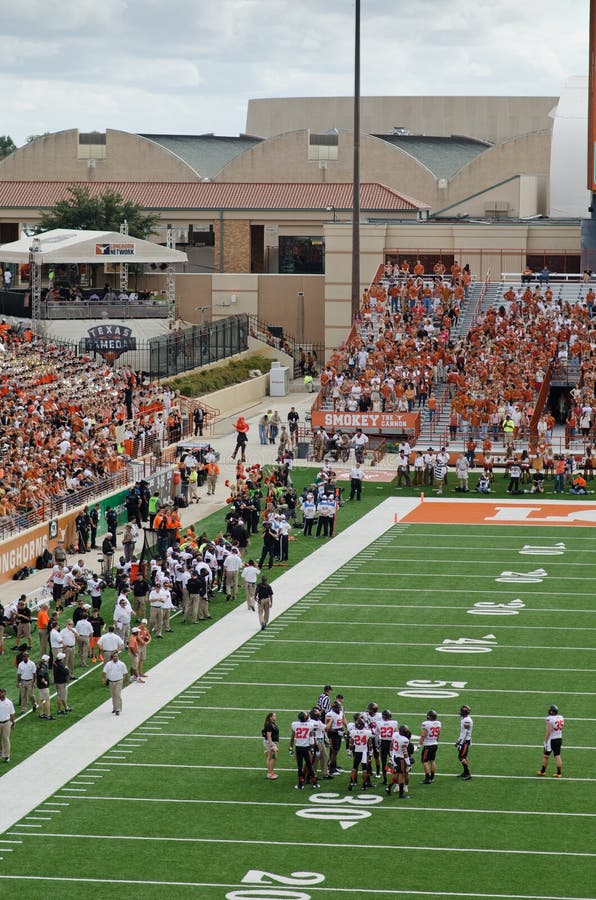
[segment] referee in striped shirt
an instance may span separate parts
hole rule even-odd
[[[317,703],[318,708],[320,709],[324,717],[329,711],[331,707],[331,701],[329,695],[333,688],[329,685],[325,685],[323,691],[319,697]]]

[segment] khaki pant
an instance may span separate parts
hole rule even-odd
[[[65,657],[64,663],[69,670],[70,675],[73,676],[74,670],[75,646],[64,646],[63,651],[65,653]]]
[[[259,602],[258,606],[259,622],[261,626],[268,624],[271,606],[271,600],[268,598]]]
[[[130,633],[131,627],[130,623],[120,623],[120,627],[117,628],[117,632],[126,645],[128,642],[130,637]]]
[[[184,608],[184,621],[187,622],[191,620],[193,624],[196,624],[199,611],[200,595],[196,594],[190,594],[185,597]]]
[[[151,606],[150,613],[150,621],[149,623],[151,631],[154,631],[156,636],[161,636],[163,627],[163,608]]]
[[[189,488],[189,492],[191,501],[200,499],[199,491],[197,482],[190,482]]]
[[[226,595],[231,597],[235,600],[237,599],[238,591],[238,571],[229,571],[225,570],[225,591]]]
[[[80,635],[78,641],[78,649],[79,663],[81,667],[85,667],[89,656],[90,638],[86,635]]]
[[[209,603],[207,595],[205,596],[200,596],[199,600],[198,619],[199,621],[204,620],[209,618]]]
[[[34,683],[32,679],[28,681],[20,681],[19,686],[19,700],[22,711],[26,711],[29,699],[34,709],[36,705],[34,691]]]
[[[315,773],[317,770],[320,763],[322,777],[326,778],[329,774],[328,769],[328,755],[326,746],[324,740],[318,740],[316,743],[318,751],[318,754],[315,761]]]
[[[137,619],[141,620],[146,617],[146,608],[147,594],[139,597],[133,596],[133,608]]]
[[[10,739],[12,727],[11,721],[9,720],[0,724],[0,757],[9,759],[11,751],[11,744]]]
[[[254,610],[255,606],[256,581],[253,583],[245,582],[244,583],[247,605],[248,609]]]
[[[122,679],[115,681],[109,681],[109,687],[114,711],[122,711],[122,703],[121,696],[123,681]]]
[[[60,684],[55,684],[56,690],[57,699],[67,704],[68,690],[68,684],[64,683],[58,683]]]
[[[172,610],[169,608],[167,608],[162,611],[163,615],[163,627],[166,631],[170,631],[170,618]]]
[[[217,475],[207,475],[207,494],[212,496],[215,492],[217,481]]]
[[[17,643],[21,643],[22,641],[26,641],[30,647],[31,645],[31,626],[29,622],[25,623],[19,623],[17,626]]]
[[[48,650],[49,640],[49,636],[47,631],[44,627],[39,633],[40,656],[47,654]]]

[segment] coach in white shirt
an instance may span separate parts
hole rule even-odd
[[[242,580],[243,580],[248,610],[255,611],[255,595],[258,575],[260,575],[260,570],[256,565],[254,560],[250,559],[242,572]]]
[[[121,661],[117,652],[112,655],[112,659],[104,665],[102,677],[102,682],[105,686],[106,682],[109,686],[113,706],[112,713],[119,717],[122,710],[122,701],[121,697],[122,687],[128,683],[128,671],[126,665]]]
[[[127,644],[130,636],[130,632],[132,612],[132,608],[126,596],[120,596],[114,611],[113,617],[114,625],[125,644]]]
[[[110,660],[114,652],[118,652],[124,648],[124,642],[120,636],[116,633],[113,625],[110,625],[108,631],[101,636],[98,643],[101,653],[105,659]]]
[[[66,655],[65,664],[69,671],[71,678],[77,678],[73,675],[74,671],[74,658],[77,639],[77,634],[72,620],[68,620],[66,626],[60,630],[60,634],[62,641],[62,651]]]
[[[28,653],[24,652],[17,668],[17,686],[19,689],[19,701],[23,715],[27,711],[28,701],[30,700],[34,711],[37,707],[34,694],[34,682],[36,671],[36,664],[29,658]]]
[[[6,697],[6,692],[4,688],[0,688],[0,756],[7,764],[10,760],[11,744],[10,739],[12,730],[15,726],[15,709],[11,700]]]
[[[86,668],[89,655],[90,639],[93,634],[93,627],[90,622],[86,610],[82,618],[78,620],[75,629],[77,633],[78,647],[79,663],[82,668]]]
[[[239,573],[242,568],[242,560],[237,547],[232,547],[230,554],[225,558],[224,563],[225,588],[226,600],[237,600],[238,592],[238,583]]]

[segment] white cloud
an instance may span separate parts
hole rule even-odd
[[[45,0],[29,0],[4,10],[0,93],[3,98],[0,132],[10,134],[18,144],[29,134],[75,127],[84,129],[112,127],[132,131],[205,132],[236,134],[244,129],[246,103],[250,97],[349,95],[353,87],[353,3],[342,0],[199,0],[67,0],[51,5]],[[391,0],[362,0],[362,94],[558,94],[565,78],[587,71],[588,12],[585,0],[457,0],[419,0],[408,4]]]

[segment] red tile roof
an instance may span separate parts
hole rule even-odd
[[[244,210],[248,211],[281,210],[304,210],[323,211],[327,207],[333,207],[338,211],[350,211],[352,202],[352,185],[348,183],[253,183],[209,182],[174,183],[150,182],[78,182],[0,181],[0,208],[24,208],[47,209],[66,197],[70,183],[87,187],[92,197],[110,190],[146,209],[163,210]],[[392,213],[428,209],[427,205],[379,183],[362,183],[360,192],[361,210],[365,212],[383,212]]]

